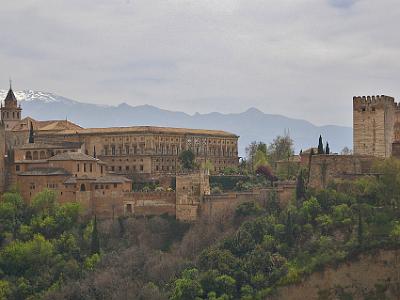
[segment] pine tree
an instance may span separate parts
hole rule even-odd
[[[323,154],[325,153],[324,150],[322,138],[321,134],[319,137],[318,152],[318,154]]]
[[[303,170],[300,170],[300,171],[297,178],[296,187],[296,204],[297,208],[300,208],[305,198],[306,194],[306,188],[305,183]]]
[[[97,219],[95,214],[93,225],[92,237],[91,242],[91,254],[100,254],[100,245],[98,233],[97,224]]]
[[[325,154],[330,154],[329,142],[328,144],[328,142],[326,143]]]

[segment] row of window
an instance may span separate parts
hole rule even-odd
[[[98,189],[106,189],[106,190],[110,189],[110,186],[108,184],[104,185],[103,184],[99,185],[96,184],[95,187],[96,191]],[[114,188],[117,188],[118,186],[117,182],[116,184],[115,182],[113,185]]]
[[[144,135],[139,137],[119,137],[105,138],[104,140],[105,142],[112,141],[110,142],[121,141],[127,141],[125,142],[134,141],[145,141]],[[236,144],[236,141],[232,140],[211,139],[207,139],[197,138],[193,137],[193,140],[197,140],[203,142],[207,142],[210,144]],[[156,137],[158,136],[154,137],[155,141],[168,142],[177,142],[179,143],[182,139],[183,138],[165,137]],[[190,137],[189,140],[191,139]]]
[[[4,112],[2,113],[2,117],[3,121],[5,119],[9,119],[11,114],[9,113],[11,112],[6,111],[8,112]],[[13,111],[12,114],[12,118],[15,119],[15,118],[19,119],[20,117],[20,112],[17,112]]]
[[[28,160],[32,160],[45,159],[53,156],[59,154],[69,152],[76,152],[76,150],[59,150],[55,151],[51,150],[52,151],[46,151],[42,150],[40,151],[26,151],[25,154],[25,159]]]
[[[81,169],[81,164],[79,163],[77,163],[77,172],[81,172],[81,170],[84,172],[93,172],[93,164],[91,163],[83,163],[82,165],[83,169]],[[100,165],[100,171],[102,175],[104,171],[103,168],[103,167],[104,166]]]
[[[122,172],[123,170],[126,171],[134,171],[134,172],[139,170],[139,171],[143,172],[144,170],[144,165],[139,165],[138,167],[135,165],[131,166],[111,166],[109,167],[112,172],[117,171]]]

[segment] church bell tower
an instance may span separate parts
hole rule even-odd
[[[10,87],[6,97],[4,101],[4,106],[2,102],[1,104],[0,111],[1,119],[6,131],[10,131],[21,119],[21,113],[22,109],[20,105],[18,105],[17,100],[12,89],[11,80],[10,82]]]

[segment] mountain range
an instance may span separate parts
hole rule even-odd
[[[216,112],[202,114],[198,113],[191,115],[186,113],[166,110],[149,105],[132,106],[124,103],[114,106],[99,105],[80,102],[50,93],[30,90],[14,92],[23,109],[23,116],[30,116],[37,120],[67,119],[83,127],[100,127],[144,125],[224,130],[239,135],[239,155],[244,156],[246,146],[254,140],[269,143],[278,135],[288,132],[294,141],[296,152],[317,145],[319,136],[322,135],[323,139],[329,142],[331,150],[338,152],[346,146],[352,148],[352,128],[334,125],[317,126],[305,120],[289,118],[281,115],[265,113],[255,108],[250,108],[244,112],[227,114]],[[0,90],[0,100],[6,97],[7,90]]]

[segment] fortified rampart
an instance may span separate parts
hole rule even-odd
[[[275,196],[282,208],[286,207],[289,202],[294,198],[295,182],[289,182],[291,183],[286,183],[280,186],[261,189],[245,192],[233,192],[221,194],[204,196],[204,199],[201,205],[201,215],[210,218],[225,210],[228,210],[234,208],[239,205],[246,202],[257,202],[263,207],[267,206],[268,201],[272,201]]]
[[[303,157],[302,162],[303,167],[309,170],[309,174],[308,183],[309,187],[320,189],[321,188],[326,188],[327,184],[334,179],[354,179],[361,176],[371,174],[374,161],[378,158],[372,156],[362,155],[312,155],[310,161],[310,157]]]

